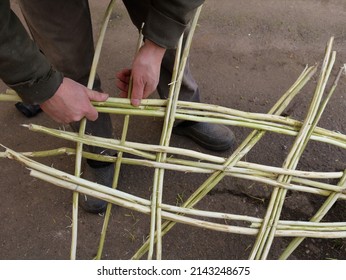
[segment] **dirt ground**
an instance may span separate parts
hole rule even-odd
[[[220,105],[245,111],[265,113],[293,83],[307,64],[313,65],[322,61],[326,43],[331,36],[335,36],[334,48],[337,52],[337,60],[334,72],[346,61],[346,2],[342,0],[245,0],[206,0],[191,51],[191,67],[201,89],[203,102]],[[30,177],[27,170],[17,163],[6,159],[0,159],[0,259],[69,259],[71,233],[72,193]],[[256,237],[211,231],[178,224],[163,238],[163,259],[247,259]],[[263,217],[271,194],[271,187],[227,177],[197,205],[199,209]],[[113,96],[117,95],[114,76],[115,72],[130,65],[137,38],[137,34],[122,4],[119,0],[108,29],[99,68],[104,90]],[[28,131],[19,124],[35,123],[55,128],[60,126],[43,114],[28,120],[16,110],[13,103],[2,103],[0,108],[0,143],[17,151],[31,151],[56,148],[70,144]],[[103,258],[108,259],[129,259],[143,243],[149,231],[149,218],[142,214],[114,206]],[[346,169],[346,151],[329,145],[315,142],[308,145],[298,166],[301,170],[330,171],[340,171]],[[268,133],[247,156],[245,160],[275,166],[282,166],[293,138]],[[289,259],[346,259],[346,239],[306,239]],[[96,253],[103,217],[80,211],[77,259],[92,259]],[[181,198],[186,199],[208,176],[167,172],[165,184],[164,202],[174,204]],[[313,216],[323,201],[322,197],[299,193],[289,192],[284,205],[282,219],[306,220]],[[343,77],[319,124],[323,128],[346,133],[345,116],[346,101],[345,88],[346,81]],[[123,166],[120,189],[149,199],[153,172],[145,167]],[[158,143],[161,126],[161,119],[131,118],[129,140],[147,143]],[[285,113],[294,119],[303,120],[311,100],[315,83],[314,79],[296,98]],[[96,36],[108,1],[90,1]],[[338,201],[323,221],[346,221],[346,201]],[[42,160],[48,165],[73,173],[73,158],[59,157]],[[276,238],[268,257],[275,260],[289,242],[290,238]],[[174,136],[171,145],[207,152],[183,137]],[[232,127],[239,145],[251,130],[239,127]],[[115,132],[120,132],[123,118],[114,116]],[[226,157],[230,152],[214,154]],[[14,10],[18,12],[18,5],[13,1]],[[0,84],[0,91],[6,89],[5,85]]]

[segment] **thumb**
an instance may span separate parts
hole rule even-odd
[[[85,116],[88,120],[93,121],[95,121],[98,117],[98,113],[96,109],[90,104],[90,105],[89,109],[85,112]]]
[[[89,100],[94,101],[96,101],[101,102],[106,101],[109,96],[109,95],[105,93],[101,93],[96,91],[90,90],[88,90],[87,93]]]

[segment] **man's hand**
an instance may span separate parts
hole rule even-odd
[[[146,40],[144,44],[136,55],[133,62],[132,69],[125,69],[121,71],[116,75],[118,79],[116,86],[121,90],[120,97],[127,97],[128,95],[130,77],[132,76],[132,87],[131,102],[133,106],[139,106],[142,99],[147,97],[156,90],[159,81],[161,64],[165,51],[165,49],[157,45],[149,40]]]
[[[44,102],[40,105],[43,111],[48,114],[51,118],[60,123],[69,124],[67,123],[78,121],[85,117],[91,121],[95,121],[98,117],[98,113],[92,105],[90,101],[104,101],[108,98],[108,94],[101,93],[91,90],[80,84],[68,78],[64,78],[62,83],[55,94],[51,98]]]

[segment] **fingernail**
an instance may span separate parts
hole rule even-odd
[[[133,106],[139,106],[140,104],[140,99],[132,99],[131,103],[132,103]]]

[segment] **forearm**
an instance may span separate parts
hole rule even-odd
[[[9,1],[3,0],[0,3],[0,77],[7,85],[16,90],[25,102],[30,104],[41,103],[47,100],[54,95],[61,83],[63,78],[61,73],[55,71],[45,57],[40,51],[36,45],[30,38],[20,21],[12,11],[11,12]]]

